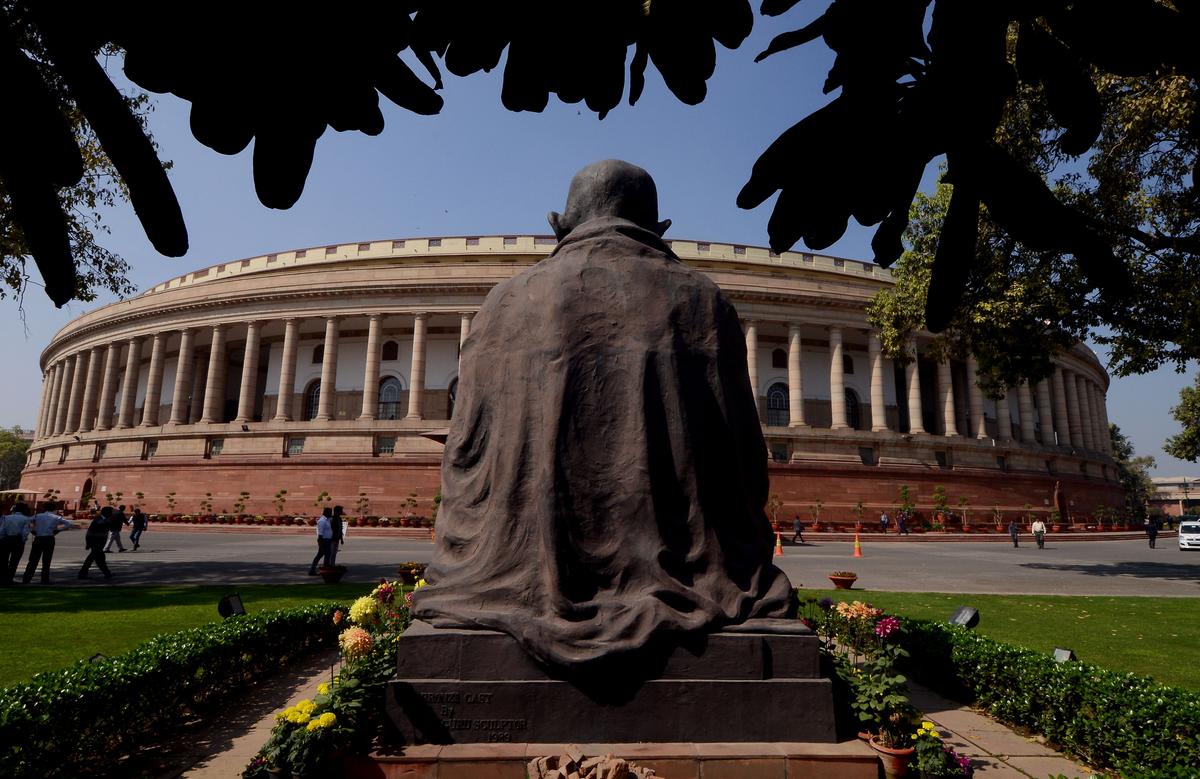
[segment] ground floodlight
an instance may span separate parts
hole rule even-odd
[[[949,620],[949,624],[962,626],[970,629],[975,627],[979,621],[979,614],[977,609],[969,606],[962,606],[956,610]]]
[[[97,652],[89,658],[89,663],[95,663],[107,659],[107,655]]]
[[[1070,648],[1058,648],[1056,647],[1053,652],[1053,657],[1056,662],[1064,662],[1077,660],[1075,653]]]
[[[218,611],[221,616],[226,619],[234,615],[242,615],[247,614],[239,594],[231,594],[223,597],[218,604]]]

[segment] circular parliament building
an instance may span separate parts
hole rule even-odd
[[[316,247],[227,262],[168,280],[134,298],[97,308],[64,326],[42,353],[43,388],[40,416],[20,486],[75,503],[117,492],[151,512],[276,514],[274,496],[286,489],[287,514],[312,514],[323,492],[350,514],[388,515],[412,509],[428,517],[438,490],[442,443],[455,409],[459,347],[471,334],[472,317],[491,288],[549,255],[556,241],[542,236],[484,236],[390,240]],[[778,254],[750,246],[674,240],[668,242],[681,260],[716,281],[738,309],[747,342],[749,380],[755,388],[770,459],[771,492],[783,500],[780,520],[809,516],[819,500],[821,520],[852,520],[859,501],[868,520],[899,505],[902,484],[919,511],[928,512],[940,485],[952,510],[968,505],[972,517],[1048,512],[1056,482],[1061,482],[1075,522],[1124,501],[1110,453],[1105,396],[1109,378],[1094,354],[1082,344],[1058,356],[1052,377],[1033,385],[1021,384],[999,400],[985,396],[974,381],[975,360],[937,364],[926,359],[917,337],[918,360],[904,368],[883,357],[864,310],[876,291],[893,283],[888,271],[868,263],[798,252]]]

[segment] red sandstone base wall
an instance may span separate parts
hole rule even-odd
[[[175,514],[197,514],[210,491],[213,514],[231,514],[242,490],[251,493],[244,513],[277,515],[272,498],[279,489],[288,490],[284,514],[307,517],[319,512],[314,501],[325,491],[350,514],[357,514],[358,495],[365,493],[370,503],[367,514],[395,516],[406,509],[405,500],[416,492],[416,513],[429,517],[440,483],[440,459],[423,459],[299,457],[236,461],[136,461],[92,466],[44,466],[24,472],[21,488],[37,490],[57,489],[73,508],[91,480],[90,489],[103,505],[105,493],[122,492],[121,503],[141,505],[146,512],[167,513],[167,493],[175,492]],[[810,508],[820,499],[822,521],[852,521],[856,502],[864,503],[864,521],[874,521],[885,508],[892,516],[900,502],[900,485],[909,485],[911,499],[924,514],[931,511],[935,486],[944,486],[950,510],[961,514],[960,497],[969,500],[968,516],[971,523],[990,523],[994,507],[1007,514],[1023,513],[1026,503],[1036,512],[1049,512],[1055,481],[1060,479],[1075,521],[1081,521],[1102,505],[1120,511],[1125,498],[1118,484],[1101,480],[1039,473],[843,465],[770,464],[771,493],[782,498],[781,522],[799,515],[806,523],[812,520]]]

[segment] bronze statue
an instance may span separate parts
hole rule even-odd
[[[768,493],[767,454],[747,373],[745,342],[735,310],[713,281],[684,265],[661,238],[670,221],[658,221],[657,190],[646,170],[610,159],[587,167],[573,178],[565,212],[548,217],[560,242],[549,257],[490,292],[462,350],[458,401],[443,460],[443,497],[436,551],[414,603],[414,616],[440,628],[484,628],[506,632],[542,663],[569,668],[645,648],[653,639],[714,631],[752,618],[789,616],[792,584],[772,563],[773,535],[763,509]]]

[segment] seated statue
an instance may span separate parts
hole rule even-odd
[[[683,264],[661,237],[671,222],[658,220],[657,189],[646,170],[614,159],[592,164],[573,177],[564,214],[549,214],[558,245],[546,259],[493,289],[486,297],[461,352],[459,391],[442,466],[442,496],[435,553],[413,603],[415,617],[442,628],[487,628],[510,634],[543,665],[570,668],[644,649],[650,643],[718,630],[753,618],[790,616],[794,611],[791,583],[772,563],[773,534],[763,509],[768,495],[767,453],[747,369],[745,341],[736,311],[712,280]]]

